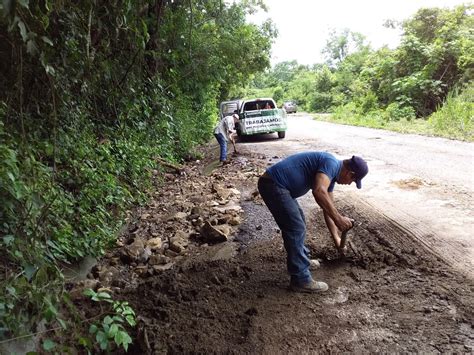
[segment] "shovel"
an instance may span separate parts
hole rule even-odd
[[[355,257],[360,258],[362,258],[362,255],[351,240],[348,239],[348,232],[353,229],[353,228],[358,226],[362,224],[361,223],[354,220],[350,220],[352,224],[350,228],[344,231],[341,236],[340,246],[339,248],[342,254],[342,257],[346,257],[343,252],[343,250],[346,245],[347,244],[352,251]]]
[[[235,139],[232,133],[230,136],[230,140],[233,146],[234,150],[234,155],[239,153],[237,151],[236,149],[235,140]]]
[[[340,249],[343,249],[345,247],[347,240],[347,235],[349,231],[350,230],[354,227],[355,223],[355,220],[351,219],[351,227],[348,229],[342,232],[340,244]]]

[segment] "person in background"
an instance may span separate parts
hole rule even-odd
[[[214,130],[214,135],[219,144],[220,148],[220,156],[219,160],[223,165],[228,163],[227,158],[227,142],[231,141],[233,145],[235,154],[237,152],[234,139],[232,135],[235,133],[235,123],[237,123],[240,117],[235,113],[232,115],[226,116],[219,121]]]
[[[313,280],[310,269],[317,265],[311,265],[318,260],[309,260],[308,255],[309,251],[304,244],[306,235],[305,216],[296,199],[304,195],[311,189],[314,199],[323,211],[325,221],[336,247],[341,251],[341,239],[339,233],[352,228],[353,221],[339,212],[334,205],[333,192],[336,183],[348,185],[355,181],[357,189],[361,189],[361,179],[365,177],[368,172],[368,166],[365,160],[353,155],[351,159],[339,160],[329,153],[312,151],[299,153],[288,157],[272,166],[259,178],[258,187],[259,192],[281,230],[285,249],[287,253],[287,269],[290,275],[290,289],[297,292],[325,292],[329,286],[324,282]]]

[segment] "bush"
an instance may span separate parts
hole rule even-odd
[[[354,98],[355,103],[358,108],[359,113],[364,114],[377,109],[378,107],[378,99],[374,92],[370,91],[368,91],[364,96],[360,97]]]
[[[310,100],[310,108],[312,111],[319,112],[328,112],[331,108],[333,105],[333,98],[332,94],[328,93],[325,93],[315,92],[312,96]]]
[[[452,90],[448,95],[442,107],[438,108],[438,110],[429,117],[429,124],[434,128],[435,132],[444,136],[451,136],[470,141],[474,141],[474,84],[471,82],[461,93],[459,89]]]
[[[177,2],[148,2],[132,7],[130,1],[87,2],[55,1],[4,1],[0,8],[0,252],[4,266],[0,288],[0,338],[32,332],[38,320],[55,321],[64,285],[58,266],[60,262],[72,263],[86,255],[99,256],[116,239],[126,210],[143,201],[150,182],[149,176],[158,156],[173,161],[183,160],[195,145],[209,139],[217,114],[217,102],[221,96],[269,64],[269,44],[274,35],[271,26],[259,27],[245,23],[245,14],[253,9],[253,4],[226,5],[203,1],[188,5]],[[191,20],[202,24],[189,37],[185,26]],[[253,50],[236,56],[242,46]],[[222,24],[215,20],[224,17],[233,19]]]
[[[410,106],[401,106],[397,103],[395,102],[388,105],[384,112],[384,116],[387,121],[399,121],[403,119],[407,120],[405,121],[410,121],[416,118],[416,114],[414,109]]]
[[[273,91],[273,100],[274,98],[275,102],[280,103],[284,100],[284,96],[285,94],[283,90],[280,86],[277,86]]]

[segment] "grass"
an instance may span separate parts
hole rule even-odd
[[[382,129],[408,134],[418,134],[430,136],[436,136],[438,135],[428,121],[423,119],[409,120],[403,119],[399,121],[387,122],[375,119],[373,117],[361,118],[355,115],[351,118],[347,117],[342,118],[338,118],[332,114],[312,114],[316,120],[350,125],[359,126]]]
[[[390,119],[390,112],[382,110],[373,111],[365,114],[357,113],[357,109],[353,103],[336,109],[334,114],[312,114],[316,120],[382,129],[403,133],[416,134],[431,136],[435,136],[470,142],[474,142],[474,84],[472,83],[461,92],[456,89],[449,93],[443,105],[428,118],[404,118],[403,115],[394,119]]]

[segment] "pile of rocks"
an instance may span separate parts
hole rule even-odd
[[[180,260],[192,253],[212,245],[232,240],[237,229],[242,220],[243,211],[240,205],[241,193],[236,187],[246,181],[247,185],[256,186],[256,180],[263,170],[249,163],[246,159],[234,160],[233,164],[218,168],[208,175],[202,174],[203,164],[196,162],[173,172],[161,172],[157,170],[153,172],[157,182],[161,180],[161,185],[154,193],[148,204],[135,211],[126,231],[117,241],[117,247],[106,255],[92,270],[87,279],[76,286],[83,288],[106,289],[120,288],[136,285],[139,278],[148,277],[172,268]],[[250,191],[247,198],[255,199],[256,191]]]

